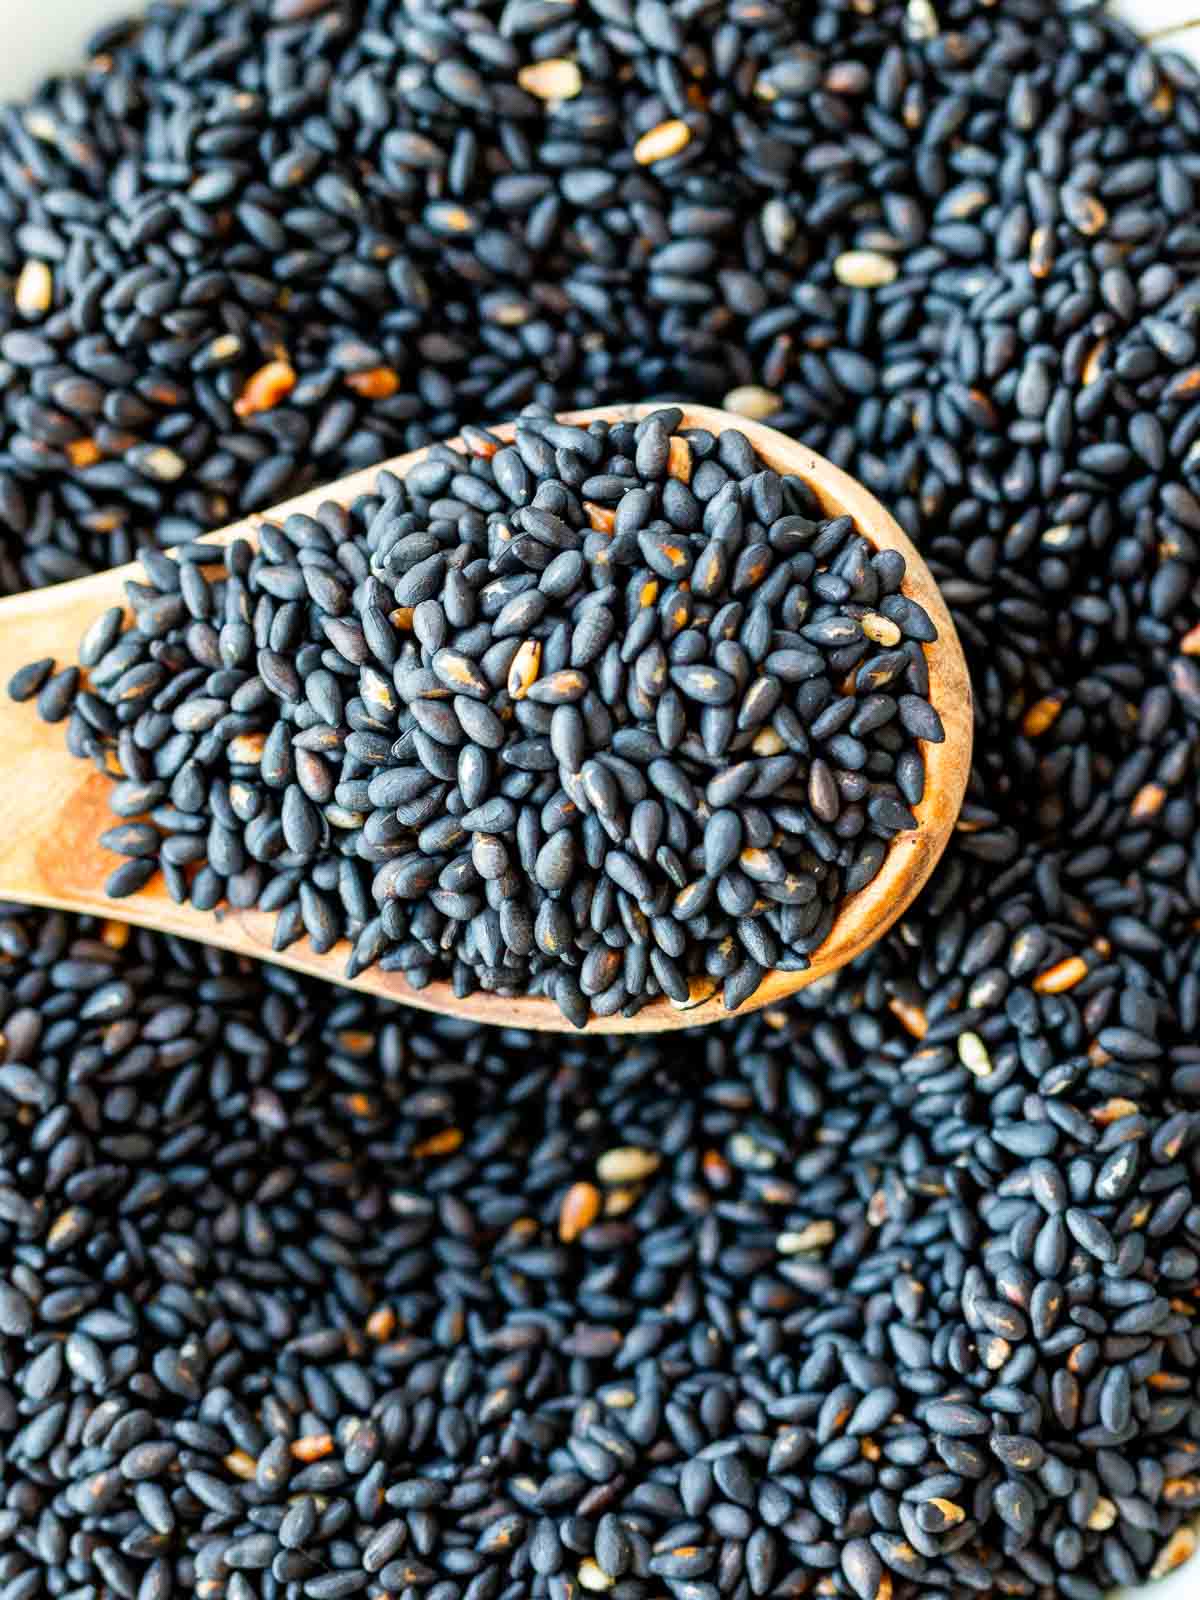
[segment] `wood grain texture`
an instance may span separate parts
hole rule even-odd
[[[303,942],[277,954],[270,949],[274,915],[223,908],[205,913],[171,901],[159,877],[139,893],[116,902],[105,897],[102,885],[118,861],[96,841],[111,823],[108,779],[66,751],[63,725],[46,726],[30,705],[15,705],[5,698],[0,704],[4,778],[0,788],[0,898],[107,917],[201,941],[337,983],[345,983],[346,943],[319,957]],[[875,881],[844,903],[827,938],[805,973],[771,973],[744,1010],[770,1005],[835,970],[867,949],[909,905],[935,867],[958,817],[969,769],[973,721],[970,686],[963,656],[952,622],[928,569],[890,514],[857,482],[818,455],[770,428],[711,408],[687,407],[683,426],[743,429],[768,465],[806,479],[830,515],[849,513],[876,548],[900,549],[909,565],[903,591],[927,608],[940,636],[927,650],[931,697],[948,736],[942,745],[925,745],[926,797],[916,809],[919,828],[895,840]],[[61,665],[75,661],[77,640],[98,611],[124,603],[124,582],[141,574],[136,564],[0,601],[0,686],[24,662],[52,654]],[[347,986],[421,1008],[500,1025],[562,1032],[568,1025],[549,999],[481,994],[458,1000],[446,982],[415,991],[398,975],[369,970]],[[593,1032],[646,1032],[693,1026],[726,1017],[716,985],[694,984],[693,1003],[680,1007],[660,999],[634,1017],[595,1019],[588,1026]],[[378,470],[403,472],[426,453],[419,450],[361,472],[210,536],[219,545],[241,536],[253,541],[257,525],[334,500],[344,504],[372,490]],[[572,421],[635,419],[656,408],[642,404],[566,414]],[[509,438],[512,425],[500,425],[493,431]]]

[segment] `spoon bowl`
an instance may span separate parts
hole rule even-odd
[[[221,907],[209,912],[173,902],[159,877],[129,897],[112,901],[103,891],[116,860],[97,840],[115,820],[108,806],[111,780],[67,751],[63,726],[42,724],[31,709],[5,700],[0,705],[0,899],[88,914],[195,940],[412,1006],[480,1023],[547,1031],[574,1031],[549,997],[477,993],[461,999],[445,981],[414,990],[400,975],[371,968],[351,980],[345,977],[348,943],[318,955],[304,941],[278,953],[271,948],[274,914]],[[932,873],[958,818],[970,767],[973,721],[970,683],[959,639],[931,572],[891,515],[861,484],[815,452],[762,424],[710,407],[683,405],[682,428],[743,431],[768,467],[804,479],[828,516],[850,515],[875,550],[897,549],[907,561],[903,592],[923,607],[937,627],[937,641],[925,646],[931,701],[944,723],[945,742],[923,746],[926,771],[925,798],[913,809],[919,827],[894,839],[875,879],[842,902],[829,934],[803,972],[771,971],[740,1011],[752,1011],[781,1001],[853,960],[881,937],[910,904]],[[0,684],[25,662],[52,655],[60,666],[75,661],[78,639],[99,611],[125,603],[124,584],[141,573],[137,562],[93,576],[0,601]],[[255,543],[257,527],[295,513],[311,514],[326,501],[348,504],[371,491],[380,470],[403,475],[428,453],[421,448],[307,493],[208,536],[216,546],[241,538]],[[688,1002],[654,1001],[632,1017],[592,1018],[586,1032],[641,1033],[697,1026],[728,1017],[715,980],[693,979]],[[637,421],[661,405],[613,405],[563,415],[572,423]],[[516,426],[502,423],[489,430],[499,438],[511,439]]]

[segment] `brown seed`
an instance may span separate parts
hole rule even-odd
[[[448,1154],[456,1150],[462,1145],[464,1136],[462,1130],[456,1127],[450,1127],[412,1146],[411,1155],[417,1159]]]
[[[66,447],[66,452],[73,465],[77,468],[85,468],[98,462],[101,458],[101,451],[93,439],[89,437],[71,441]]]
[[[1026,711],[1022,724],[1022,730],[1027,737],[1034,738],[1039,736],[1050,728],[1062,711],[1063,700],[1049,696],[1039,700]]]
[[[246,417],[270,410],[280,403],[294,389],[297,379],[296,372],[286,360],[273,360],[260,367],[244,384],[241,393],[234,404],[234,411],[240,417]]]
[[[377,366],[350,374],[345,378],[346,386],[363,398],[373,400],[380,400],[389,398],[396,394],[400,387],[400,378],[393,368],[386,366]]]
[[[558,1232],[560,1240],[565,1243],[573,1242],[595,1221],[600,1212],[602,1197],[600,1191],[589,1182],[576,1182],[568,1188],[561,1204],[558,1223]]]
[[[1107,1531],[1115,1525],[1118,1514],[1116,1505],[1110,1500],[1100,1496],[1087,1520],[1088,1528],[1094,1531]]]
[[[223,1458],[223,1463],[233,1475],[245,1481],[254,1480],[257,1465],[253,1457],[243,1450],[235,1450]]]
[[[1032,987],[1037,994],[1057,994],[1068,990],[1078,983],[1087,975],[1088,969],[1086,961],[1080,956],[1076,955],[1064,959],[1040,974],[1033,980]]]
[[[681,119],[675,118],[661,122],[641,136],[636,142],[633,152],[635,161],[641,165],[651,164],[678,155],[692,139],[692,132],[688,124]]]
[[[551,58],[526,65],[518,71],[517,80],[521,88],[540,99],[547,101],[559,101],[573,98],[579,94],[583,85],[582,73],[574,61],[564,58]]]

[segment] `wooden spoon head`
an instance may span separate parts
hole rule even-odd
[[[554,1003],[547,998],[479,993],[462,999],[443,981],[415,991],[401,976],[372,969],[347,981],[348,943],[317,956],[305,942],[278,953],[271,949],[274,915],[225,907],[208,913],[171,901],[159,877],[141,892],[115,902],[102,893],[116,860],[96,842],[111,823],[109,779],[65,752],[62,728],[39,724],[29,708],[11,708],[5,729],[10,770],[29,775],[33,793],[20,776],[0,800],[0,897],[94,915],[186,937],[402,1003],[476,1022],[543,1031],[572,1031]],[[938,630],[937,642],[925,646],[931,699],[943,722],[945,742],[923,745],[926,770],[925,798],[915,807],[918,829],[895,838],[874,881],[842,903],[829,934],[804,972],[772,972],[736,1014],[723,1009],[719,984],[697,979],[690,1004],[654,1001],[635,1016],[592,1019],[586,1032],[639,1033],[693,1027],[777,1003],[850,962],[883,935],[920,892],[945,848],[962,803],[970,767],[973,721],[970,681],[957,633],[928,567],[890,514],[864,487],[820,455],[769,427],[717,409],[684,404],[682,427],[715,431],[735,427],[748,436],[766,465],[806,481],[829,516],[849,514],[874,548],[899,550],[907,561],[903,592],[924,607]],[[24,662],[53,653],[61,665],[74,661],[77,639],[100,610],[124,603],[124,582],[139,575],[137,563],[89,578],[0,602],[0,672],[6,677]],[[210,536],[215,544],[254,538],[256,526],[334,501],[345,505],[372,491],[380,470],[403,474],[427,453],[419,449],[304,495]],[[663,404],[616,405],[563,414],[571,422],[638,420]],[[490,429],[498,437],[512,438],[514,423]]]

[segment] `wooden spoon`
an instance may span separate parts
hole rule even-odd
[[[200,941],[413,1006],[483,1023],[552,1031],[570,1031],[555,1003],[547,998],[478,993],[460,1000],[445,981],[415,991],[400,975],[370,969],[349,982],[344,975],[349,948],[345,942],[318,956],[304,940],[279,953],[271,949],[274,914],[223,908],[208,913],[171,901],[159,877],[143,890],[119,901],[106,898],[102,886],[118,861],[96,841],[115,820],[108,807],[110,780],[65,749],[64,725],[45,725],[30,705],[16,705],[0,697],[0,739],[5,777],[0,789],[0,899],[94,915]],[[767,427],[721,410],[687,405],[681,427],[718,431],[733,427],[746,433],[767,465],[807,481],[829,515],[849,514],[876,549],[899,549],[908,564],[903,591],[923,606],[937,626],[938,640],[926,647],[931,701],[943,719],[945,743],[925,746],[926,795],[915,811],[920,827],[895,839],[875,880],[844,902],[828,936],[804,972],[770,972],[742,1012],[776,1003],[849,962],[876,941],[910,904],[933,870],[959,814],[970,763],[973,724],[970,683],[956,631],[928,568],[892,517],[860,484],[814,452]],[[78,640],[99,611],[125,604],[124,583],[141,575],[137,562],[76,581],[0,600],[0,690],[18,666],[51,655],[60,667],[75,661]],[[327,500],[345,504],[372,491],[380,469],[402,474],[427,453],[419,449],[311,492],[210,535],[212,542],[254,541],[258,525],[298,512],[311,514]],[[695,1026],[725,1018],[718,985],[700,978],[687,1005],[657,999],[632,1018],[616,1016],[591,1020],[589,1031],[640,1033]],[[638,420],[659,405],[614,405],[565,415],[570,422]],[[511,439],[514,424],[490,430]]]

